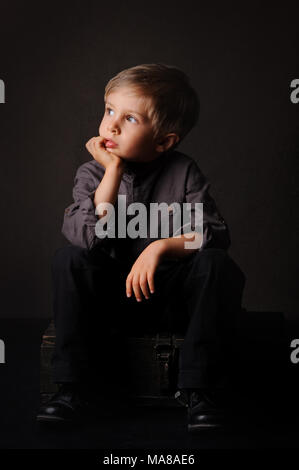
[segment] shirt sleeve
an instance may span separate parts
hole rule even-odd
[[[94,196],[97,188],[89,169],[83,164],[77,170],[74,181],[73,194],[73,198],[74,202],[65,209],[62,230],[62,234],[73,244],[83,248],[91,249],[98,243],[106,244],[107,239],[101,239],[96,236],[95,230],[95,226],[98,220],[96,213],[95,215]]]
[[[203,203],[202,219],[203,223],[203,241],[200,249],[209,248],[221,248],[227,250],[231,243],[229,229],[224,219],[218,209],[214,200],[209,193],[210,184],[206,178],[200,170],[195,162],[191,163],[187,177],[185,192],[185,200],[187,203],[191,203],[191,214],[190,221],[187,228],[184,224],[182,233],[185,233],[196,230],[195,203]]]

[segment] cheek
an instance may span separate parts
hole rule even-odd
[[[134,141],[135,145],[141,146],[147,145],[148,141],[148,139],[146,135],[140,134],[137,131],[136,133],[132,133],[131,136],[132,141]]]
[[[99,128],[99,134],[101,134],[101,132],[104,128],[105,123],[105,119],[104,117],[100,123]]]
[[[138,142],[138,147],[143,148],[141,149],[148,148],[151,146],[151,139],[146,136],[139,136],[137,140]]]

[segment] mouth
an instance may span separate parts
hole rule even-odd
[[[105,146],[109,148],[113,148],[117,147],[117,144],[113,141],[109,139],[105,139]]]

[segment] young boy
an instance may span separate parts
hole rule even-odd
[[[74,201],[65,211],[62,232],[71,244],[58,250],[53,257],[52,268],[54,301],[53,306],[56,331],[56,344],[52,362],[55,383],[60,384],[59,391],[40,409],[37,417],[39,421],[72,422],[85,414],[92,393],[105,385],[104,361],[113,368],[113,361],[106,357],[114,329],[128,333],[137,330],[154,330],[158,328],[184,328],[184,341],[180,353],[177,399],[188,407],[188,427],[189,431],[223,425],[226,406],[225,393],[229,388],[229,367],[232,360],[231,350],[235,316],[240,309],[245,276],[226,251],[231,244],[228,228],[209,193],[209,184],[193,159],[175,149],[197,122],[199,110],[198,97],[185,74],[175,67],[159,64],[143,64],[122,71],[109,81],[105,89],[105,112],[99,128],[99,135],[90,139],[85,146],[94,159],[81,165],[77,170],[73,192]],[[189,222],[184,222],[179,232],[169,225],[169,236],[153,233],[156,227],[163,228],[162,219],[155,223],[148,211],[153,203],[163,204],[169,217],[173,221],[175,204],[192,203]],[[134,217],[137,203],[146,209],[137,223],[145,225],[145,234],[138,237]],[[197,230],[195,203],[203,203],[203,219],[202,230]],[[125,210],[129,237],[119,214]],[[110,226],[110,236],[103,236],[104,229],[103,220]]]

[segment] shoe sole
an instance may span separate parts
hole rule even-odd
[[[79,420],[68,420],[63,418],[52,416],[43,415],[39,415],[36,417],[36,421],[39,423],[43,423],[60,424],[75,424],[79,422]]]
[[[188,425],[188,431],[189,433],[193,433],[206,430],[219,429],[223,428],[225,426],[222,424],[201,424],[197,425]]]

